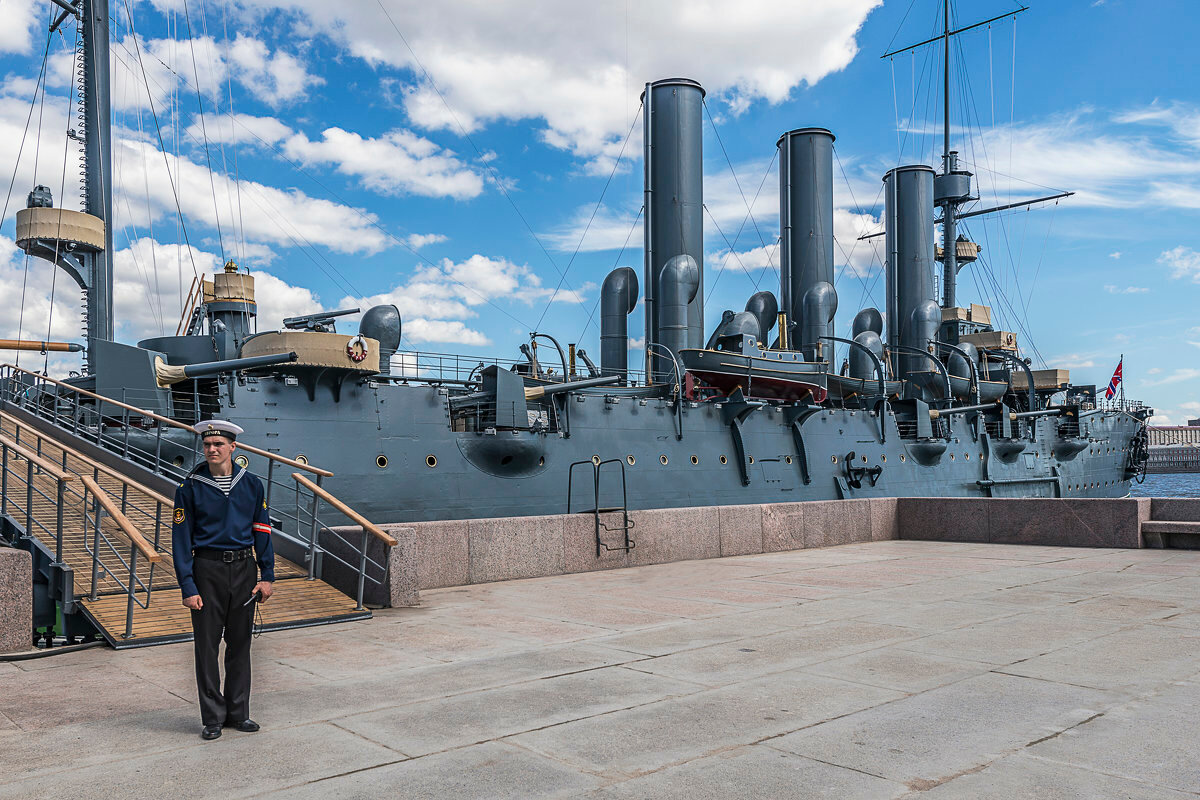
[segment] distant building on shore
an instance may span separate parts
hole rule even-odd
[[[1189,420],[1187,426],[1148,426],[1149,459],[1146,470],[1151,473],[1177,473],[1200,472],[1200,420]]]

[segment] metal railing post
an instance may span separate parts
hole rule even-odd
[[[369,539],[369,533],[364,527],[362,538],[357,593],[357,600],[356,611],[360,611],[364,610],[363,601],[367,560],[367,550]]]
[[[128,459],[129,449],[129,408],[123,408],[123,424],[124,430],[123,457]],[[122,403],[127,405],[127,399],[126,397],[127,391],[124,387],[122,390]],[[124,507],[122,511],[124,514]]]
[[[271,507],[271,499],[273,483],[273,474],[275,465],[275,461],[272,459],[268,459],[267,476],[267,480],[265,490],[265,500],[269,510]]]
[[[8,448],[6,444],[0,446],[2,449],[2,470],[0,470],[0,514],[7,514],[8,492]]]
[[[161,451],[163,427],[161,422],[155,421],[156,429],[155,463],[154,468],[155,474],[162,474],[162,464]]]
[[[33,499],[33,484],[34,466],[33,462],[27,460],[26,489],[26,536],[33,537],[33,511],[32,507]]]
[[[313,494],[311,508],[311,524],[309,540],[308,565],[308,580],[315,580],[315,568],[318,533],[318,522],[317,515],[319,504],[319,498],[315,492]]]
[[[64,504],[65,481],[59,478],[57,482],[56,539],[56,555],[55,560],[57,565],[63,565],[63,542],[64,532],[63,527],[64,513],[63,502]]]
[[[91,590],[90,599],[94,602],[98,597],[99,546],[102,517],[102,511],[99,504],[98,498],[94,498],[93,505],[93,536]],[[86,518],[86,502],[85,504],[85,520]],[[85,541],[86,539],[86,523],[85,525]]]
[[[130,572],[127,586],[128,590],[125,632],[122,638],[127,639],[133,638],[132,628],[135,598],[135,586],[137,557],[138,551],[136,545],[131,544]]]

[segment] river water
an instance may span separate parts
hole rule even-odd
[[[1179,497],[1200,498],[1200,473],[1175,473],[1171,474],[1146,474],[1144,483],[1140,484],[1134,482],[1131,487],[1131,497]]]

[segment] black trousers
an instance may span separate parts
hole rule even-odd
[[[257,581],[257,565],[253,557],[226,563],[196,557],[194,564],[194,579],[203,604],[202,610],[190,612],[194,636],[196,674],[202,722],[205,726],[220,725],[227,721],[236,723],[248,719],[251,678],[250,650],[254,604],[243,606],[252,593]],[[226,644],[225,659],[225,685],[222,691],[219,667],[219,647],[223,637]]]

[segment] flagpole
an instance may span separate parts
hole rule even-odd
[[[1120,358],[1119,365],[1121,370],[1120,391],[1120,406],[1123,410],[1125,406],[1125,394],[1124,390],[1125,384],[1123,369],[1123,352]]]

